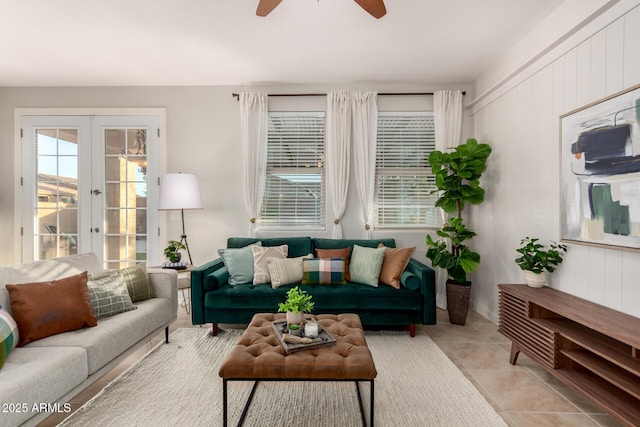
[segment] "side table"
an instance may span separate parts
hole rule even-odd
[[[192,265],[188,265],[186,269],[182,270],[178,270],[178,289],[182,294],[182,299],[181,306],[184,307],[187,314],[190,314],[191,302],[191,297],[190,293],[191,287],[191,272],[195,267]]]
[[[181,269],[176,269],[178,276],[178,291],[182,293],[183,300],[181,303],[181,307],[184,307],[187,314],[192,314],[190,313],[191,305],[191,297],[190,293],[191,287],[191,272],[196,266],[189,264],[185,268]],[[154,266],[148,268],[160,268],[171,269],[171,267]]]

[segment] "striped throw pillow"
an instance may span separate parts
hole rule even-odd
[[[19,340],[19,330],[17,324],[11,315],[6,311],[0,307],[0,368],[1,370],[11,351],[16,347]]]
[[[293,284],[299,284],[303,278],[303,259],[308,259],[313,258],[311,254],[302,257],[284,258],[271,257],[267,258],[267,263],[271,278],[271,285],[273,289],[275,289],[281,286]]]
[[[312,259],[303,259],[303,277],[301,283],[302,285],[325,284],[346,284],[346,264],[344,258],[314,258]]]

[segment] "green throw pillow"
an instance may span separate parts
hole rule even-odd
[[[122,269],[90,274],[89,277],[90,280],[95,280],[115,275],[123,275],[132,302],[137,302],[156,297],[155,293],[145,266],[144,264],[137,264],[134,266]]]
[[[303,285],[326,284],[346,284],[346,264],[344,258],[315,258],[313,259],[303,259],[303,277],[301,283]]]
[[[253,284],[254,274],[254,263],[252,245],[241,248],[234,248],[220,249],[218,252],[222,258],[230,276],[228,280],[229,285]],[[257,242],[253,245],[262,246],[261,242]]]
[[[87,284],[91,306],[95,316],[98,319],[133,310],[138,308],[132,302],[123,274],[116,274],[97,279],[89,279]]]
[[[353,282],[368,285],[373,287],[377,287],[380,273],[384,259],[385,247],[373,248],[368,248],[357,245],[354,245],[349,267],[351,280]]]
[[[17,346],[19,339],[19,330],[17,324],[11,315],[0,306],[0,368],[1,370],[11,351]]]

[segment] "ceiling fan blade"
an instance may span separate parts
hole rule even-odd
[[[355,0],[355,2],[376,19],[380,19],[382,17],[386,14],[386,9],[384,4],[384,0]]]
[[[281,3],[282,0],[260,0],[256,11],[256,15],[259,16],[264,17],[266,16]]]

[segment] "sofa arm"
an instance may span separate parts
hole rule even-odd
[[[193,325],[206,323],[204,309],[204,300],[206,292],[206,288],[216,287],[220,284],[215,280],[213,280],[212,274],[221,269],[225,268],[224,264],[221,258],[218,258],[196,268],[191,271],[191,277],[192,321]],[[206,286],[207,282],[210,285]]]
[[[406,270],[420,278],[421,284],[420,291],[423,298],[423,324],[436,324],[436,286],[435,271],[428,266],[413,258],[411,258],[406,268]]]
[[[169,299],[171,302],[171,312],[172,316],[177,316],[178,304],[178,276],[176,270],[166,269],[148,269],[147,271],[156,296],[156,297]]]

